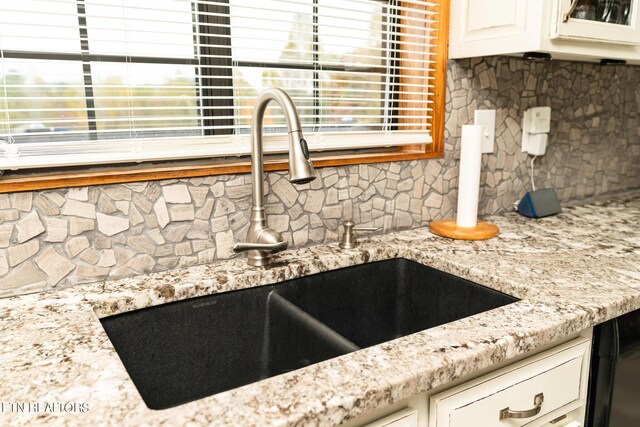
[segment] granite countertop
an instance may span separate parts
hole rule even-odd
[[[422,228],[363,239],[358,249],[343,251],[335,244],[287,251],[278,255],[279,262],[270,269],[248,268],[243,258],[208,265],[0,300],[0,403],[31,402],[86,402],[88,411],[54,412],[0,412],[0,425],[68,424],[75,425],[332,425],[446,383],[524,353],[640,307],[640,193],[636,192],[568,208],[560,215],[535,221],[513,214],[489,219],[502,229],[499,237],[488,241],[466,242],[438,238]],[[158,412],[145,407],[97,318],[176,300],[269,283],[331,269],[395,257],[409,258],[518,297],[522,301],[226,392]]]

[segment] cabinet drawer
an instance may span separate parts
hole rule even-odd
[[[368,424],[362,427],[418,427],[418,413],[416,409],[410,408],[405,408],[405,409],[385,417],[372,423]]]
[[[540,425],[548,418],[561,413],[560,408],[564,411],[570,411],[584,403],[588,365],[589,340],[578,339],[512,365],[431,397],[430,402],[430,427],[458,427],[475,425],[505,427],[505,426]],[[513,418],[520,416],[524,418]]]

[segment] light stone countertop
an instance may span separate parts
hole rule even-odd
[[[477,242],[454,241],[437,237],[422,228],[363,239],[356,250],[343,251],[335,244],[282,252],[275,266],[268,269],[248,268],[243,259],[119,280],[0,300],[0,402],[87,402],[90,410],[83,413],[24,413],[0,412],[0,425],[220,425],[239,426],[332,425],[433,388],[524,353],[640,307],[640,192],[612,197],[609,201],[566,207],[561,215],[534,221],[514,214],[489,219],[501,228],[499,238]],[[396,257],[408,258],[460,276],[523,299],[509,305],[203,399],[161,411],[150,410],[143,403],[97,318],[171,301],[274,282],[336,268]]]

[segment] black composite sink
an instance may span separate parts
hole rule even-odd
[[[134,311],[101,319],[102,324],[148,408],[164,409],[237,387],[426,329],[515,302],[516,298],[406,259],[393,259],[330,271],[270,285],[190,299]]]

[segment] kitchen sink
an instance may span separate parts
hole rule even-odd
[[[103,318],[101,322],[130,376],[148,407],[152,409],[164,409],[300,368],[354,351],[515,302],[516,298],[406,259],[393,259],[329,271],[275,284],[184,300]]]

